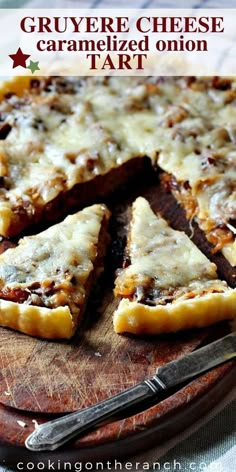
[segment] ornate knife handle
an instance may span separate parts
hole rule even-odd
[[[160,379],[155,374],[155,376],[124,391],[116,395],[89,407],[45,423],[37,427],[35,431],[28,436],[25,442],[26,447],[32,451],[55,450],[74,437],[103,424],[108,420],[118,415],[124,418],[126,414],[131,417],[130,410],[134,407],[141,406],[149,401],[147,406],[150,406],[150,400],[157,402],[162,400],[168,396],[167,389]]]

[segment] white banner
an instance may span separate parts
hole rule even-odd
[[[235,37],[236,9],[136,9],[72,9],[17,9],[9,10],[0,10],[0,23],[1,67],[0,72],[2,76],[21,75],[46,75],[50,74],[61,75],[152,75],[236,75],[236,44]]]

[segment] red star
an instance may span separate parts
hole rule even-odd
[[[31,56],[23,53],[21,49],[22,48],[18,48],[17,52],[14,54],[8,56],[13,60],[13,68],[20,66],[21,66],[25,68],[27,67],[26,64],[26,60]]]

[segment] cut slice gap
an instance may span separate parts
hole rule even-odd
[[[101,203],[87,208],[73,215],[68,216],[64,221],[34,236],[23,238],[15,248],[11,248],[0,255],[0,325],[14,329],[30,335],[53,339],[72,337],[81,320],[91,288],[103,270],[103,262],[109,239],[107,231],[109,212],[106,206]]]
[[[216,264],[219,278],[227,281],[228,285],[233,288],[236,288],[236,272],[235,267],[233,267],[220,250],[216,252],[213,249],[213,245],[207,240],[206,233],[200,227],[197,221],[191,214],[187,215],[187,209],[182,203],[176,192],[180,191],[172,188],[172,185],[178,185],[174,178],[172,181],[172,176],[163,172],[160,175],[160,179],[161,183],[160,188],[156,191],[155,198],[149,197],[149,193],[142,195],[146,198],[151,201],[151,205],[156,213],[161,212],[162,216],[168,221],[171,227],[177,230],[185,232],[199,249],[204,253],[209,260]]]
[[[162,181],[168,190],[172,192],[178,202],[185,209],[187,218],[190,220],[195,219],[200,227],[204,232],[208,241],[212,244],[212,252],[215,253],[221,251],[232,267],[236,267],[236,243],[235,239],[236,229],[231,221],[229,208],[226,212],[226,207],[232,206],[231,210],[233,213],[233,201],[234,195],[229,188],[233,186],[234,179],[232,176],[231,183],[229,179],[218,178],[202,180],[197,184],[193,190],[187,181],[177,181],[173,175],[164,173],[162,176]]]
[[[171,229],[164,219],[153,213],[147,201],[140,197],[134,203],[132,209],[132,219],[128,236],[127,255],[130,265],[119,272],[115,285],[115,295],[122,298],[114,315],[114,327],[116,332],[129,332],[137,334],[156,334],[175,331],[197,327],[207,326],[224,319],[232,319],[236,314],[236,290],[229,288],[226,282],[218,279],[215,264],[209,261],[205,255],[195,246],[185,233]]]

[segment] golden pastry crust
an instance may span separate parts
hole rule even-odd
[[[124,333],[126,332],[136,334],[157,334],[173,332],[194,328],[198,328],[211,325],[222,320],[235,318],[236,314],[236,289],[232,290],[230,289],[224,293],[211,293],[200,298],[185,300],[163,306],[150,306],[125,299],[121,300],[117,309],[114,314],[114,329],[116,333]]]
[[[73,335],[77,326],[75,322],[68,306],[59,307],[52,309],[30,305],[22,304],[4,300],[0,300],[0,326],[7,327],[32,336],[40,337],[50,339],[67,338],[71,338]]]

